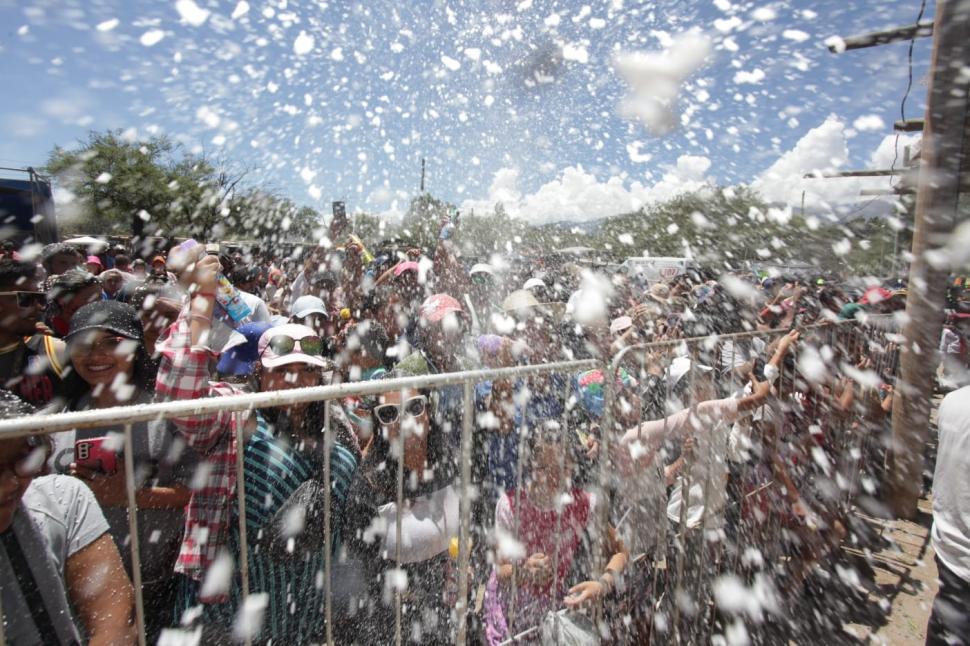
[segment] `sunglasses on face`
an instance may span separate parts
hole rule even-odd
[[[271,338],[269,343],[269,347],[273,352],[279,356],[288,354],[296,350],[310,356],[321,356],[324,345],[321,337],[309,336],[298,339],[283,335],[278,335]]]
[[[40,306],[45,306],[47,302],[46,293],[37,291],[11,291],[9,292],[0,292],[0,296],[15,296],[19,307],[23,309],[28,309],[35,305]]]
[[[492,278],[488,274],[478,273],[471,276],[471,282],[476,285],[487,285],[492,283]]]
[[[374,412],[375,416],[382,425],[391,425],[398,421],[402,407],[404,410],[404,414],[411,417],[418,417],[424,414],[426,410],[427,399],[424,395],[410,398],[401,404],[383,404],[374,408]]]

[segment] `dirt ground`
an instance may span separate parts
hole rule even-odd
[[[882,531],[882,535],[891,542],[891,546],[870,556],[875,570],[878,590],[868,595],[874,602],[892,604],[885,624],[878,626],[850,624],[845,627],[846,631],[866,642],[899,646],[915,646],[924,644],[926,627],[932,603],[937,590],[937,572],[929,536],[931,521],[930,500],[924,499],[919,502],[920,514],[916,521],[886,520],[864,517],[866,521]]]
[[[936,396],[929,440],[924,458],[924,495],[918,503],[919,515],[913,521],[880,519],[857,514],[888,540],[888,547],[872,554],[870,561],[875,569],[877,590],[870,592],[869,597],[873,602],[890,604],[890,610],[885,623],[877,626],[854,624],[845,625],[845,630],[865,642],[898,646],[922,646],[925,642],[926,629],[931,609],[938,587],[935,557],[930,538],[930,530],[932,523],[931,490],[937,443],[935,413],[943,397]]]

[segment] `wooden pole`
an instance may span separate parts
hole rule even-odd
[[[968,164],[964,143],[968,126],[968,93],[970,77],[960,74],[970,63],[970,0],[938,0],[936,5],[934,42],[917,201],[904,335],[906,339],[894,398],[892,442],[888,468],[890,483],[890,505],[898,518],[915,518],[923,477],[923,456],[929,429],[931,402],[939,356],[937,350],[942,330],[946,287],[950,267],[929,264],[926,254],[945,245],[956,224],[961,170]]]
[[[887,44],[900,41],[931,36],[934,32],[934,21],[924,21],[916,24],[855,36],[845,37],[840,44],[828,44],[829,51],[836,53]]]

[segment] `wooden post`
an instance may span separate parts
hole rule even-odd
[[[970,62],[970,0],[938,0],[935,17],[934,43],[917,199],[908,295],[904,332],[906,339],[894,401],[892,443],[888,469],[891,489],[890,504],[897,518],[915,518],[923,477],[923,457],[929,429],[931,403],[939,357],[938,348],[943,325],[945,294],[950,267],[930,265],[926,253],[945,245],[956,224],[961,167],[967,163],[965,140],[970,121],[967,96],[970,77],[960,75]]]

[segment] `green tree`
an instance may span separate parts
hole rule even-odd
[[[81,231],[100,234],[152,231],[167,224],[169,208],[172,198],[170,171],[175,164],[173,157],[175,147],[166,137],[154,137],[142,142],[128,140],[118,132],[92,133],[77,149],[69,150],[56,145],[50,154],[45,169],[59,184],[73,193],[76,201],[76,220],[70,224]]]
[[[425,192],[411,200],[408,210],[402,220],[402,237],[410,243],[425,250],[430,253],[434,247],[439,233],[441,220],[454,212],[456,206],[434,197],[429,193]]]
[[[238,170],[231,162],[187,153],[164,137],[152,137],[144,141],[133,141],[118,132],[93,132],[73,150],[56,146],[49,156],[46,171],[75,196],[75,218],[68,224],[75,230],[91,234],[184,235],[207,241],[234,239],[254,240],[263,244],[285,241],[301,241],[313,238],[321,225],[319,213],[310,207],[301,207],[269,190],[246,185],[247,170]]]

